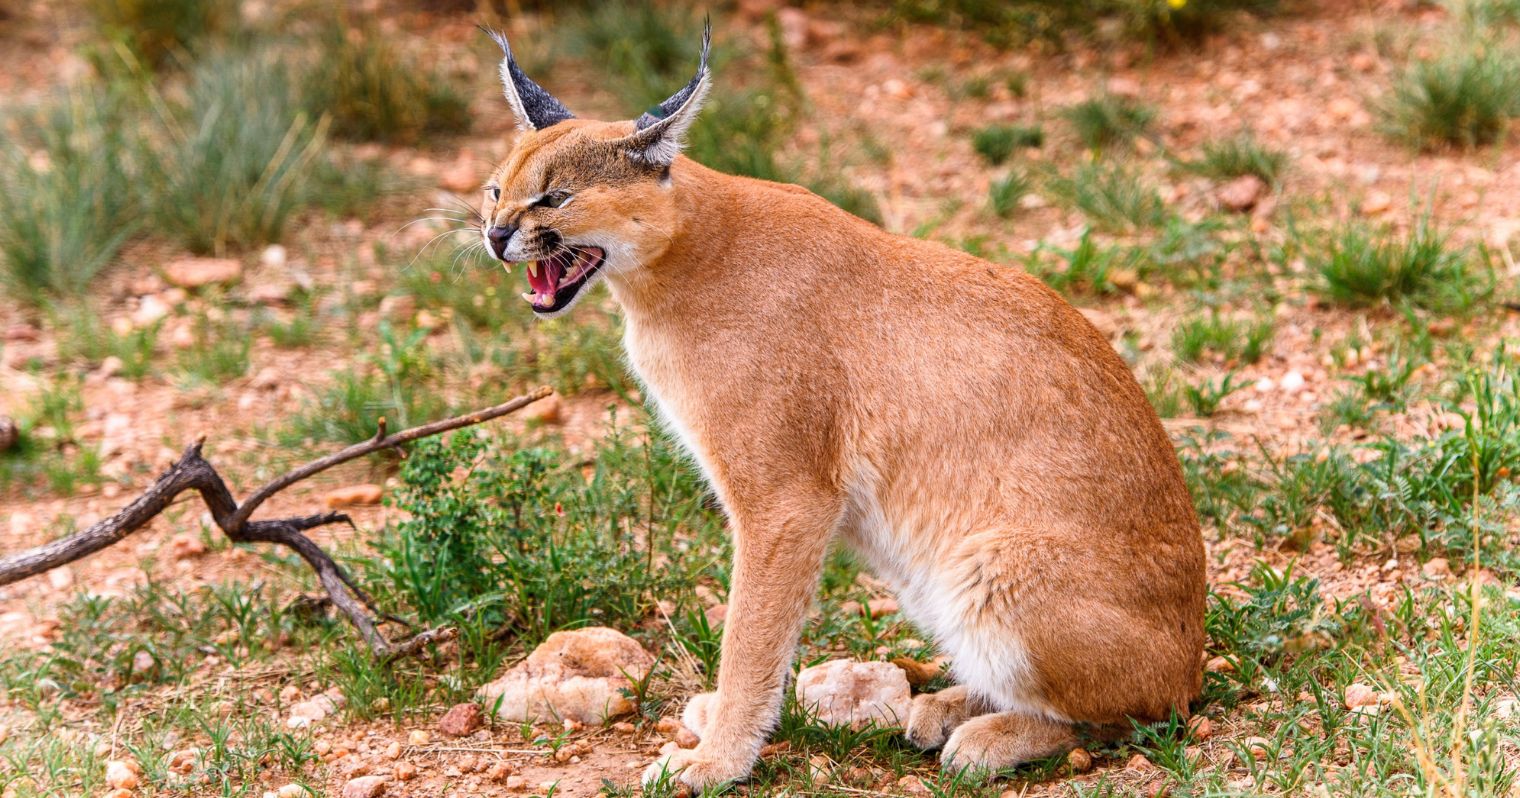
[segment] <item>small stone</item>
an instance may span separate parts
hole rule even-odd
[[[105,781],[108,786],[116,789],[135,790],[139,783],[139,778],[133,763],[129,763],[122,760],[111,760],[106,763]]]
[[[890,598],[880,598],[878,599],[872,599],[867,602],[865,609],[867,615],[873,619],[879,618],[899,612],[899,606],[897,600]]]
[[[481,687],[475,696],[482,705],[495,708],[498,718],[512,723],[556,717],[575,722],[600,724],[607,719],[631,713],[635,707],[626,694],[635,680],[645,678],[655,659],[634,640],[613,629],[601,626],[553,633],[522,662],[512,667],[496,680]]]
[[[187,775],[193,771],[197,760],[197,752],[193,749],[183,749],[172,753],[168,758],[166,763],[169,770],[180,775]]]
[[[1246,212],[1253,208],[1267,189],[1267,184],[1259,177],[1253,174],[1249,174],[1237,178],[1223,185],[1217,190],[1216,195],[1222,207],[1233,212]]]
[[[260,259],[260,263],[267,268],[278,269],[282,268],[286,265],[288,253],[285,247],[279,244],[273,244],[268,246],[261,252]]]
[[[505,786],[507,790],[515,792],[524,790],[528,784],[522,776],[513,775],[508,777],[505,782]]]
[[[345,783],[341,791],[341,798],[377,798],[385,792],[387,777],[370,775],[352,779]]]
[[[463,737],[472,733],[483,725],[483,715],[480,707],[474,703],[461,703],[453,706],[437,721],[437,729],[444,734],[455,737]]]
[[[913,776],[904,776],[896,782],[897,789],[909,795],[930,795],[931,791],[923,782],[920,778]]]
[[[1087,773],[1092,767],[1093,763],[1093,759],[1090,753],[1083,748],[1079,747],[1071,750],[1067,756],[1067,763],[1073,773]]]
[[[169,543],[169,552],[171,557],[176,560],[181,560],[199,556],[205,553],[207,549],[206,545],[198,536],[190,534],[184,534],[175,536]]]
[[[403,747],[399,741],[392,741],[385,750],[384,754],[387,759],[396,760],[402,755]]]
[[[512,770],[510,766],[502,762],[498,762],[490,767],[485,774],[488,781],[501,782],[505,780],[508,776],[512,774]]]
[[[169,263],[164,268],[164,277],[171,285],[186,289],[194,289],[216,284],[235,283],[241,276],[242,268],[240,262],[234,259],[214,258],[183,258]]]
[[[66,589],[72,585],[74,581],[72,570],[67,566],[60,566],[49,571],[48,576],[49,582],[52,588],[56,590],[61,590]]]
[[[1353,683],[1345,688],[1343,699],[1346,708],[1354,710],[1361,707],[1377,705],[1381,700],[1377,689],[1363,683]]]
[[[564,422],[564,411],[563,402],[557,394],[552,394],[545,398],[537,401],[523,410],[523,417],[528,421],[548,425],[557,425]]]
[[[1380,214],[1389,210],[1392,204],[1392,197],[1384,191],[1373,191],[1368,194],[1361,203],[1360,209],[1362,214],[1371,216]]]
[[[1295,394],[1303,388],[1306,382],[1304,375],[1295,369],[1286,373],[1280,380],[1279,387],[1284,393]]]
[[[304,786],[292,783],[288,783],[279,787],[275,794],[279,798],[306,798],[308,791]]]
[[[1262,759],[1269,755],[1270,749],[1270,741],[1262,737],[1255,736],[1247,737],[1243,742],[1243,746],[1253,759]]]
[[[674,740],[678,746],[684,749],[688,749],[695,748],[700,741],[696,734],[689,729],[683,726],[675,735]]]
[[[616,732],[622,734],[632,734],[636,732],[636,727],[631,723],[624,721],[620,721],[612,724],[611,728]]]
[[[1143,754],[1135,754],[1126,763],[1125,770],[1142,773],[1146,773],[1155,769],[1155,765],[1148,760]]]
[[[140,300],[137,308],[130,317],[130,323],[133,327],[140,328],[149,327],[171,314],[172,309],[168,303],[156,295],[147,295]]]
[[[1449,562],[1446,558],[1436,557],[1426,562],[1422,567],[1422,572],[1426,578],[1435,581],[1440,581],[1449,578],[1452,574]]]
[[[1208,717],[1201,715],[1194,715],[1189,721],[1188,725],[1190,733],[1193,739],[1200,741],[1209,740],[1212,736],[1213,731],[1212,723]]]
[[[134,794],[131,790],[123,789],[113,789],[103,794],[103,798],[133,798]],[[3,795],[10,796],[14,794],[8,791]]]
[[[347,507],[375,505],[380,503],[383,493],[381,486],[374,484],[359,484],[331,490],[323,496],[323,503],[330,509]]]
[[[390,295],[382,299],[378,308],[380,315],[390,320],[398,322],[411,319],[416,313],[416,299],[410,295]]]
[[[402,761],[397,763],[394,768],[394,775],[396,779],[403,782],[409,781],[416,776],[417,770],[416,766],[409,762]]]
[[[796,694],[799,703],[817,713],[817,719],[824,724],[861,726],[872,722],[886,726],[897,726],[906,722],[911,699],[909,684],[904,671],[898,666],[885,662],[862,662],[841,659],[827,662],[801,670],[797,677]]]
[[[410,732],[408,738],[409,745],[416,747],[425,746],[431,742],[431,734],[425,730],[418,729]]]
[[[139,650],[133,654],[131,671],[134,675],[138,675],[150,673],[156,665],[156,661],[152,653],[146,650]]]

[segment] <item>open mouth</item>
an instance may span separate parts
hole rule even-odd
[[[598,247],[560,247],[546,258],[527,262],[526,269],[530,290],[521,295],[537,313],[552,313],[569,306],[604,262],[605,251]]]

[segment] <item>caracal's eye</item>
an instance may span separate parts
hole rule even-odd
[[[572,196],[569,192],[563,191],[554,191],[544,195],[536,204],[540,206],[552,208],[559,208],[568,203]]]
[[[499,201],[501,194],[501,187],[492,185],[494,186],[487,186],[485,190],[492,199],[494,201]]]

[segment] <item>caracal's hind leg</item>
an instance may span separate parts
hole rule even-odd
[[[970,693],[965,685],[956,685],[935,693],[920,694],[914,698],[910,708],[905,735],[911,744],[923,750],[931,750],[943,746],[954,730],[970,719],[990,711],[990,707]]]
[[[1003,712],[984,715],[968,720],[955,729],[945,746],[941,759],[943,767],[950,770],[969,769],[983,771],[994,771],[1014,767],[1022,763],[1066,752],[1078,744],[1071,724],[1039,716],[1012,712]]]

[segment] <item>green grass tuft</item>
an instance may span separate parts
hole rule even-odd
[[[989,190],[989,205],[998,218],[1008,219],[1018,210],[1020,200],[1029,193],[1033,186],[1033,182],[1027,173],[1020,171],[1013,171],[1003,177],[992,181]]]
[[[291,74],[272,52],[223,55],[198,63],[191,76],[187,99],[180,104],[158,97],[161,127],[141,155],[147,171],[146,190],[152,198],[152,221],[155,234],[172,238],[196,253],[221,253],[278,241],[292,215],[307,202],[312,190],[307,170],[323,149],[324,129],[295,105]]]
[[[1131,232],[1160,225],[1166,218],[1165,204],[1155,189],[1144,182],[1134,170],[1121,164],[1111,164],[1100,162],[1085,162],[1078,166],[1070,176],[1054,175],[1046,180],[1044,188],[1046,194],[1055,201],[1080,211],[1101,231],[1118,233]]]
[[[1036,126],[992,125],[974,131],[972,139],[973,148],[988,164],[1001,165],[1020,149],[1029,148],[1037,148],[1043,145],[1044,139],[1042,128]]]
[[[138,224],[135,176],[125,152],[129,141],[122,99],[103,90],[84,87],[55,102],[14,117],[15,135],[0,136],[0,281],[10,294],[36,304],[48,296],[68,298],[80,295],[100,271],[109,265]]]
[[[1148,132],[1156,116],[1155,109],[1131,99],[1107,94],[1101,94],[1063,109],[1061,114],[1087,149],[1095,151],[1130,145],[1135,137]]]
[[[1487,145],[1501,140],[1508,128],[1509,120],[1520,110],[1516,98],[1520,90],[1520,65],[1512,54],[1471,43],[1470,48],[1448,53],[1434,60],[1416,62],[1396,79],[1389,97],[1380,107],[1385,131],[1394,138],[1418,149],[1429,150],[1445,147],[1472,148]]]
[[[1215,180],[1227,180],[1247,175],[1255,175],[1269,185],[1275,186],[1279,184],[1289,158],[1285,152],[1263,146],[1251,134],[1242,134],[1229,138],[1212,140],[1204,143],[1198,160],[1185,164],[1188,170]]]
[[[1452,244],[1447,233],[1436,227],[1432,221],[1424,217],[1408,233],[1399,234],[1387,227],[1372,227],[1360,221],[1346,222],[1331,232],[1325,244],[1304,250],[1308,264],[1319,275],[1318,292],[1335,302],[1352,306],[1407,302],[1419,307],[1462,311],[1492,292],[1492,273],[1484,249]]]
[[[239,7],[237,0],[86,0],[82,4],[99,31],[109,40],[122,42],[137,58],[154,67],[167,63],[174,56],[191,55],[205,41],[227,32],[238,23]]]
[[[413,144],[426,134],[452,134],[468,130],[471,120],[467,100],[444,75],[424,67],[371,25],[355,27],[349,19],[335,19],[324,27],[316,39],[321,55],[319,62],[303,72],[300,90],[301,102],[310,117],[330,116],[333,135],[347,139]]]

